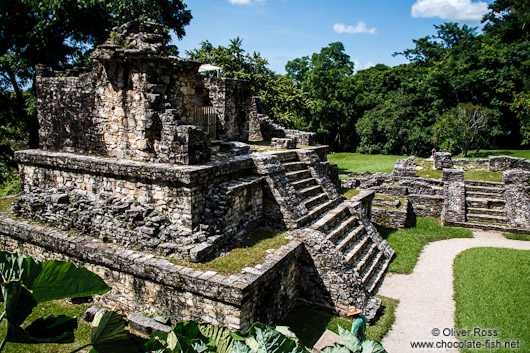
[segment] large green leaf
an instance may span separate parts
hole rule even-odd
[[[199,326],[199,328],[201,333],[208,338],[212,340],[215,345],[217,353],[229,353],[232,351],[232,347],[234,340],[231,335],[230,331],[226,328],[217,327],[210,324],[203,324]]]
[[[360,342],[358,338],[349,331],[344,329],[340,326],[338,326],[338,330],[341,341],[341,343],[354,353],[362,351],[362,347]]]
[[[99,353],[124,353],[141,352],[140,349],[132,339],[129,334],[124,328],[126,323],[124,319],[115,312],[111,311],[104,312],[106,313],[98,312],[95,316],[92,325],[91,343],[96,351]]]
[[[387,353],[386,351],[380,343],[373,341],[367,341],[369,340],[362,342],[362,353]]]
[[[39,302],[67,298],[71,298],[88,296],[94,294],[102,294],[110,290],[100,277],[84,268],[71,263],[54,260],[41,262],[34,259],[16,254],[0,251],[0,272],[3,277],[3,283],[19,281],[31,292],[35,300]]]
[[[38,302],[60,299],[89,296],[93,294],[102,294],[106,292],[110,289],[99,276],[82,267],[69,263],[54,260],[48,261],[42,263],[42,271],[28,288],[33,291],[33,295]]]
[[[254,351],[242,341],[235,341],[233,344],[232,349],[232,353],[253,353]]]
[[[274,353],[297,352],[305,352],[308,350],[296,341],[287,337],[269,326],[258,322],[258,323],[253,324],[248,333],[257,341],[258,345],[257,353]]]
[[[2,286],[3,297],[5,298],[5,311],[7,320],[16,325],[20,326],[31,312],[33,308],[37,305],[37,303],[29,291],[23,287],[19,281],[12,282],[8,282]]]
[[[342,345],[336,343],[332,346],[329,346],[322,349],[321,352],[324,353],[351,353],[351,351],[346,347]]]

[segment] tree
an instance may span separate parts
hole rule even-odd
[[[441,150],[447,150],[454,153],[458,147],[462,153],[462,156],[466,157],[471,146],[479,142],[483,134],[488,130],[491,119],[491,112],[487,109],[467,103],[463,103],[442,115],[436,125],[437,136],[443,141],[441,145]]]
[[[530,40],[530,5],[528,1],[512,0],[497,0],[488,6],[491,11],[483,17],[484,29],[487,35],[498,37],[502,41],[508,43],[519,41],[526,41]]]
[[[64,68],[81,60],[88,51],[105,40],[111,28],[134,19],[151,19],[159,22],[174,30],[180,39],[185,33],[184,28],[191,19],[191,14],[181,0],[142,0],[133,2],[122,0],[93,0],[87,1],[63,0],[38,1],[34,0],[12,0],[0,2],[0,73],[0,92],[14,92],[16,103],[11,106],[14,111],[11,118],[24,121],[29,131],[29,147],[34,148],[38,147],[38,123],[31,102],[33,95],[26,97],[23,92],[30,86],[34,86],[35,64],[44,64],[55,69]]]
[[[516,95],[511,109],[516,113],[518,118],[520,122],[520,131],[522,138],[521,145],[526,145],[530,144],[530,92],[522,92]]]
[[[274,79],[276,76],[274,72],[268,68],[268,62],[258,52],[248,53],[242,48],[243,40],[239,37],[230,40],[230,43],[227,47],[223,46],[214,47],[208,40],[202,42],[200,48],[194,49],[186,52],[187,56],[192,60],[202,63],[208,63],[217,65],[223,68],[221,75],[223,77],[249,80],[251,85],[252,92],[257,95],[263,90],[267,89],[268,81]]]
[[[352,107],[351,84],[350,79],[353,75],[354,64],[346,53],[343,43],[337,42],[323,48],[319,53],[315,53],[310,57],[304,57],[288,62],[286,66],[287,75],[297,87],[307,94],[308,98],[313,102],[309,118],[307,129],[313,131],[317,131],[330,146],[332,150],[350,147],[349,141],[344,139],[348,134],[347,130],[353,127],[351,119],[353,112]]]

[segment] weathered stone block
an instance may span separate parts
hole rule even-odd
[[[295,149],[296,147],[296,140],[292,138],[276,138],[276,137],[271,139],[271,148],[284,149]]]
[[[435,152],[434,155],[434,163],[433,168],[437,170],[441,170],[445,168],[453,168],[453,162],[451,158],[451,153],[447,152]]]

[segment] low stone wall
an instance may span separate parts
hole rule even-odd
[[[510,170],[515,169],[519,169],[523,170],[530,171],[530,160],[526,159],[507,156],[490,156],[488,160],[488,170],[497,172]]]
[[[372,207],[371,221],[376,224],[390,228],[404,228],[408,226],[412,222],[411,218],[412,214],[408,198],[405,198],[403,204],[400,209],[392,208],[389,207],[385,208],[376,207]]]
[[[299,283],[305,282],[301,278],[303,271],[300,259],[305,253],[303,245],[297,240],[270,253],[265,262],[255,268],[245,268],[243,274],[224,276],[212,271],[199,271],[176,265],[166,260],[147,254],[115,246],[111,247],[103,243],[69,235],[49,228],[30,224],[24,221],[15,221],[0,215],[0,243],[3,250],[14,251],[40,259],[55,259],[74,262],[87,268],[103,278],[113,290],[95,299],[109,306],[117,305],[127,311],[158,313],[169,316],[174,321],[191,320],[204,321],[233,329],[248,329],[253,322],[259,321],[271,324],[282,318],[296,303],[299,296]]]
[[[442,213],[443,206],[445,197],[443,196],[433,195],[413,194],[408,195],[408,200],[410,201],[413,213],[417,216],[421,217],[425,217],[440,218]]]

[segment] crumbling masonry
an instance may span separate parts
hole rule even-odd
[[[17,152],[23,191],[13,206],[17,219],[0,216],[0,241],[3,248],[45,259],[55,258],[79,263],[102,276],[113,289],[98,300],[129,310],[167,315],[176,320],[194,319],[237,329],[247,329],[254,321],[272,323],[282,318],[296,303],[304,303],[342,314],[350,304],[362,307],[368,317],[373,317],[381,302],[371,296],[381,281],[394,253],[370,221],[373,192],[362,193],[349,201],[343,201],[336,190],[337,168],[326,161],[326,146],[315,146],[292,150],[271,149],[267,152],[253,152],[245,143],[251,134],[292,140],[285,146],[314,144],[314,134],[282,129],[256,110],[259,102],[251,97],[247,81],[204,78],[197,73],[200,64],[164,54],[167,35],[160,25],[144,22],[132,22],[114,30],[108,41],[93,52],[93,68],[55,73],[40,66],[37,71],[37,93],[40,129],[40,149]],[[201,262],[237,246],[242,236],[261,224],[291,230],[292,242],[271,252],[262,264],[228,276],[176,265],[174,259]]]

